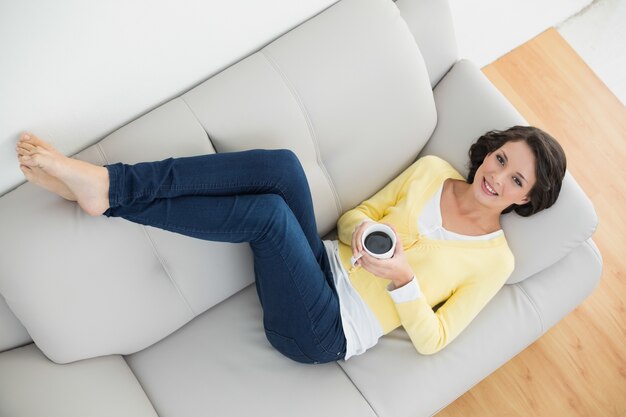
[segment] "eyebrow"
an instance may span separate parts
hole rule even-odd
[[[516,174],[521,177],[524,181],[528,182],[526,178],[518,171],[517,170]],[[508,158],[503,149],[502,152],[502,153],[506,162],[508,162]]]

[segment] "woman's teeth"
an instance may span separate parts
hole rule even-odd
[[[483,179],[484,184],[486,189],[493,195],[498,195],[495,190],[491,187],[485,179]]]

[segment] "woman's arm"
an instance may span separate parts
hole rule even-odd
[[[396,309],[400,317],[403,326],[407,332],[414,346],[419,353],[427,355],[436,353],[453,341],[471,322],[500,289],[505,283],[509,273],[501,271],[499,276],[483,277],[471,283],[463,285],[456,290],[435,313],[422,293],[413,301],[396,303]]]
[[[347,245],[351,245],[352,241],[352,235],[355,229],[361,222],[369,220],[377,222],[387,214],[389,208],[395,206],[405,195],[410,178],[414,175],[417,162],[408,168],[373,196],[356,207],[344,213],[339,219],[337,223],[338,235],[340,241]]]

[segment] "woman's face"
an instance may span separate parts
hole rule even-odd
[[[478,202],[490,208],[501,211],[513,204],[523,205],[529,201],[527,196],[536,182],[535,169],[535,158],[532,151],[525,141],[510,141],[491,153],[487,154],[483,162],[476,172],[472,187],[474,195]]]

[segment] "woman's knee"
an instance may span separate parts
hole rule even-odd
[[[259,202],[259,211],[265,213],[264,218],[268,224],[286,223],[289,219],[291,212],[291,210],[283,198],[277,194],[264,194],[258,196]]]
[[[291,175],[303,173],[303,169],[300,161],[296,154],[292,150],[288,149],[278,149],[272,151],[273,153],[275,167],[280,169],[283,174],[291,174]]]

